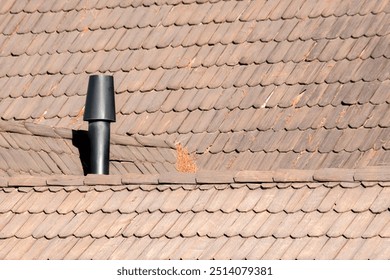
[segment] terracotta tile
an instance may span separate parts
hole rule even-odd
[[[370,209],[373,213],[379,213],[385,211],[385,210],[388,205],[388,198],[390,191],[386,188],[384,188],[380,193],[376,199],[371,206]]]
[[[236,212],[225,214],[220,212],[216,212],[212,214],[212,218],[198,230],[198,235],[202,235],[203,233],[207,233],[207,236],[211,238],[215,238],[223,236],[226,236],[226,234],[231,228],[234,223],[242,216],[240,213]],[[234,235],[238,235],[238,232],[229,232]]]
[[[122,214],[118,215],[118,213],[117,213],[109,215],[111,220],[112,218],[112,221],[107,221],[110,219],[107,217],[105,218],[103,223],[102,221],[96,228],[96,230],[92,231],[94,234],[99,235],[103,234],[108,237],[116,237],[122,234],[124,230],[132,221],[136,215],[136,213],[128,214]]]
[[[27,213],[23,213],[19,214],[13,216],[11,220],[2,228],[1,237],[3,238],[7,238],[15,236],[15,235],[22,226],[26,223],[29,218],[29,214]]]
[[[13,238],[6,239],[2,239],[0,245],[0,257],[4,260],[6,255],[18,244],[19,239],[13,237]]]
[[[376,105],[384,103],[386,99],[386,94],[384,94],[388,88],[389,87],[389,83],[385,81],[386,82],[382,82],[375,92],[374,95],[371,96],[370,102]]]
[[[345,212],[353,209],[353,207],[356,203],[357,201],[364,192],[365,191],[361,188],[356,188],[352,189],[347,189],[344,193],[336,203],[335,202],[334,210],[340,213],[341,212]]]
[[[160,212],[157,211],[150,214],[146,213],[140,215],[136,217],[124,231],[123,233],[125,236],[129,236],[133,235],[137,237],[143,237],[149,234],[153,228],[157,225],[164,215]],[[145,218],[147,222],[146,224],[145,222]]]
[[[327,236],[334,237],[339,237],[344,234],[344,233],[349,227],[349,226],[356,216],[356,214],[352,212],[346,212],[341,214],[340,214],[338,218],[335,220],[333,224],[329,229],[327,233]]]
[[[289,248],[295,240],[290,238],[287,238],[283,239],[276,239],[274,243],[265,254],[262,258],[268,260],[272,259],[276,260],[278,259],[282,259],[283,255],[289,250]]]
[[[184,213],[192,210],[195,204],[200,198],[202,194],[202,191],[196,188],[196,189],[189,191],[187,194],[181,202],[179,206],[177,206],[177,211],[180,213]]]
[[[167,200],[170,195],[172,195],[172,192],[168,190],[164,190],[166,191],[158,192],[152,192],[155,194],[144,197],[146,201],[147,200],[155,198],[154,201],[151,202],[149,201],[143,205],[141,201],[141,203],[137,208],[137,212],[141,213],[145,211],[146,210],[150,212],[154,212],[160,210],[165,201]],[[178,190],[176,191],[180,191],[182,190]],[[157,200],[156,198],[157,196],[158,198]],[[147,209],[144,208],[147,207]]]
[[[209,212],[217,212],[215,211],[221,210],[221,208],[224,204],[224,203],[232,193],[232,190],[222,190],[224,191],[219,191],[215,192],[215,195],[209,200],[207,204],[205,204],[205,210]]]
[[[134,238],[126,238],[118,237],[114,238],[108,239],[114,243],[115,249],[109,252],[104,258],[105,259],[123,259],[125,258],[124,254],[133,243],[134,242]],[[101,252],[103,253],[107,252],[102,250]],[[115,246],[117,245],[118,243],[118,246]]]
[[[308,187],[304,187],[299,189],[295,190],[294,194],[293,194],[285,207],[285,211],[288,213],[294,213],[300,210],[306,205],[308,200],[312,195],[314,191],[307,188]]]
[[[92,243],[95,239],[92,238],[88,236],[89,237],[78,239],[74,246],[71,249],[64,257],[65,260],[72,260],[79,259],[83,253],[83,252],[87,250],[88,248]]]
[[[240,248],[247,239],[239,236],[229,238],[222,248],[218,251],[214,257],[215,259],[220,260],[224,260],[233,259],[233,257],[240,249]]]
[[[165,258],[174,259],[181,259],[185,260],[189,259],[193,260],[194,259],[198,259],[203,250],[210,244],[210,240],[208,238],[194,237],[193,238],[183,239],[179,238],[175,239],[178,241],[170,242],[164,246],[167,247],[168,245],[169,247],[172,242],[176,250],[172,250],[174,251],[169,250],[169,255],[164,253],[165,257]],[[177,244],[181,244],[179,245],[181,246],[176,248]],[[164,251],[166,251],[165,247]]]
[[[376,249],[371,257],[371,259],[376,259],[378,260],[383,259],[387,259],[390,254],[389,249],[388,250],[389,245],[388,238],[383,238],[382,240],[381,238],[381,243]],[[383,248],[387,248],[385,250],[381,249]]]
[[[30,216],[24,224],[19,228],[15,234],[15,235],[17,238],[21,238],[23,239],[32,236],[32,232],[43,222],[46,217],[46,214],[42,213],[38,213],[40,214],[35,214]]]
[[[358,238],[356,239],[348,239],[347,238],[346,243],[341,249],[335,257],[335,259],[343,260],[352,259],[353,257],[365,241],[363,240],[365,239]]]
[[[175,222],[165,234],[168,238],[173,238],[179,236],[184,229],[188,224],[190,222],[194,215],[194,213],[190,212],[186,212],[186,213],[179,215],[178,219]]]
[[[389,226],[390,225],[388,221],[387,223],[383,228],[379,234],[381,237],[385,239],[385,238],[389,238],[390,235]]]
[[[304,260],[312,259],[316,259],[318,252],[320,252],[328,240],[328,238],[324,236],[323,237],[315,238],[310,239],[306,245],[302,250],[297,257],[297,259]]]
[[[188,222],[186,222],[186,224],[182,231],[181,230],[181,235],[185,237],[192,237],[196,235],[199,228],[205,223],[212,217],[212,214],[210,214],[206,212],[199,212],[194,215],[192,219]],[[167,237],[173,233],[168,233]],[[178,223],[179,221],[181,222],[179,218]]]
[[[346,244],[348,240],[343,237],[338,237],[340,238],[330,238],[323,247],[319,253],[316,257],[316,259],[328,260],[335,259],[335,258],[344,247]]]
[[[72,217],[69,221],[66,228],[63,228],[59,229],[57,235],[62,238],[67,237],[74,234],[77,229],[88,219],[89,214],[82,212],[83,213],[79,213]]]
[[[273,201],[280,191],[276,188],[269,188],[271,189],[266,189],[262,192],[261,196],[256,205],[253,209],[256,212],[261,212],[267,210],[270,205]]]
[[[116,216],[112,214],[105,214],[99,211],[93,214],[90,214],[80,225],[73,233],[74,236],[83,238],[89,235],[93,236],[92,235],[91,233],[95,230],[101,221],[105,220],[105,215],[109,215]]]
[[[307,244],[311,239],[312,238],[304,237],[303,238],[293,239],[293,241],[288,249],[283,255],[281,258],[282,259],[290,260],[293,259],[297,259],[298,257],[298,256],[302,250]]]
[[[306,213],[295,227],[290,229],[291,233],[289,234],[294,238],[302,238],[308,235],[309,231],[318,223],[322,216],[319,212],[315,211],[314,212]]]
[[[39,258],[42,259],[63,259],[64,257],[75,244],[77,241],[77,239],[73,237],[70,237],[65,239],[66,242],[64,242],[64,239],[56,238],[50,240],[46,240],[47,244],[46,248],[40,253]]]
[[[316,224],[313,223],[313,227],[311,227],[308,231],[308,235],[311,237],[317,237],[326,235],[329,230],[332,226],[334,226],[335,221],[339,218],[340,215],[333,211],[329,211],[329,212],[324,213],[320,218]],[[346,212],[346,215],[351,214],[348,212]]]
[[[383,181],[381,180],[387,181],[388,173],[388,169],[387,167],[383,167],[377,166],[379,167],[373,167],[362,169],[357,169],[354,176],[355,180],[360,181]]]
[[[283,13],[282,19],[290,19],[298,15],[296,14],[303,9],[305,4],[305,1],[299,0],[294,0],[296,1],[291,1],[291,2]]]
[[[223,236],[226,231],[234,222],[237,219],[238,215],[237,213],[231,214],[227,214],[220,212],[215,212],[208,214],[205,218],[204,224],[200,225],[198,229],[193,229],[196,230],[197,235],[202,237],[206,236],[210,238],[217,238]]]
[[[181,215],[177,212],[173,212],[168,214],[164,214],[164,215],[161,219],[154,227],[149,233],[150,237],[155,238],[164,236],[167,232],[169,232],[178,220],[180,216]]]
[[[46,216],[46,217],[39,226],[38,226],[32,231],[31,235],[35,238],[40,238],[44,237],[48,238],[52,238],[58,235],[60,229],[74,217],[74,213],[70,213],[65,215],[59,215],[55,213],[47,215]]]
[[[8,0],[10,1],[5,1],[3,6],[2,7],[0,11],[1,14],[4,14],[8,12],[12,9],[13,9],[14,3],[11,2],[13,1]]]
[[[5,213],[0,214],[1,218],[0,229],[3,229],[10,221],[12,219],[14,215],[15,214],[10,211]]]
[[[21,259],[29,260],[33,260],[40,259],[40,255],[45,251],[49,243],[49,241],[44,238],[36,240],[35,241],[28,251],[23,255]]]
[[[277,213],[283,211],[291,198],[294,192],[294,189],[290,188],[288,188],[286,189],[278,192],[278,195],[274,197],[274,198],[270,204],[266,209],[272,213]]]
[[[371,238],[375,236],[378,236],[381,231],[385,226],[387,221],[388,221],[390,216],[388,211],[386,211],[376,215],[372,221],[365,230],[365,231],[361,236],[364,238]]]
[[[249,192],[240,203],[237,207],[237,210],[240,212],[247,212],[253,209],[259,200],[262,195],[262,192],[264,192],[260,189],[250,190]]]
[[[348,238],[356,238],[361,237],[373,220],[375,216],[376,215],[374,215],[368,211],[359,214],[356,217],[352,222],[344,233],[344,236]]]
[[[233,175],[231,174],[227,174],[224,172],[217,172],[219,171],[214,172],[202,171],[198,171],[196,175],[196,181],[198,184],[213,183],[224,183],[226,184],[233,183]]]
[[[23,255],[29,250],[34,243],[35,241],[35,239],[31,238],[25,238],[27,239],[22,239],[22,241],[17,242],[14,246],[11,251],[10,250],[6,256],[4,256],[5,261],[6,260],[18,260],[22,259]]]
[[[382,189],[378,186],[373,186],[375,187],[366,188],[362,194],[353,207],[354,211],[358,212],[362,212],[367,210],[370,209],[371,205],[375,202],[379,195]]]
[[[166,246],[169,241],[169,239],[164,238],[161,238],[157,239],[152,239],[148,246],[144,249],[142,253],[138,258],[139,259],[151,260],[160,258],[160,251]]]
[[[17,201],[12,208],[6,210],[12,210],[12,212],[17,213],[21,213],[26,212],[32,207],[31,204],[35,202],[39,198],[39,194],[34,192],[35,191],[32,191],[25,194]],[[23,192],[20,187],[18,191]]]
[[[271,237],[268,237],[260,239],[260,242],[258,241],[250,252],[245,258],[249,260],[260,259],[264,258],[263,257],[269,249],[274,244],[275,240],[275,238]]]
[[[361,246],[353,257],[352,259],[354,260],[371,259],[371,257],[378,247],[380,248],[381,238],[377,237],[374,238],[366,239],[364,243]]]
[[[221,210],[222,211],[225,213],[230,213],[237,210],[238,208],[242,203],[245,199],[248,196],[249,192],[248,188],[244,187],[242,187],[238,189],[231,192],[226,202],[222,205]]]
[[[125,201],[126,202],[121,205],[124,205],[129,198],[132,197],[132,201],[136,202],[133,206],[133,212],[135,209],[138,213],[142,213],[148,210],[151,204],[153,204],[155,200],[160,196],[159,192],[157,191],[146,192],[145,194],[141,194],[141,196],[137,196],[139,195],[139,190],[135,190],[136,193],[130,195]],[[129,214],[129,211],[125,211],[128,212]]]
[[[171,256],[181,248],[181,246],[185,240],[186,239],[180,238],[176,238],[172,239],[162,239],[157,245],[156,239],[152,240],[152,241],[146,250],[140,256],[140,258],[143,258],[143,256],[150,256],[150,258],[155,255],[154,259],[171,259]],[[155,253],[153,249],[157,249],[155,251]]]
[[[94,240],[80,256],[79,259],[89,260],[98,259],[96,256],[99,252],[106,251],[107,255],[111,255],[109,254],[117,247],[111,246],[107,246],[107,243],[112,240],[116,240],[114,239],[108,239],[104,237],[103,238],[97,239]]]
[[[211,259],[215,259],[215,256],[219,251],[226,243],[228,240],[228,238],[224,237],[219,237],[221,238],[217,238],[214,243],[210,244],[212,245],[208,247],[203,251],[201,255],[200,253],[199,259],[205,259],[203,260]]]
[[[278,228],[288,216],[286,213],[281,212],[281,213],[274,214],[270,214],[270,216],[269,217],[259,229],[255,235],[256,237],[260,238],[265,237],[269,237],[274,235]]]

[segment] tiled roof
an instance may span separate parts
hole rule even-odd
[[[242,171],[231,174],[208,171],[193,174],[173,173],[162,175],[131,175],[39,177],[11,178],[3,182],[0,192],[0,259],[7,259],[173,259],[341,259],[390,259],[390,168],[371,168],[353,170],[340,170],[324,169],[315,171],[279,170],[274,172]],[[347,181],[338,181],[342,173],[347,174]]]
[[[390,259],[390,236],[390,1],[321,0],[229,0],[106,0],[30,1],[2,0],[0,11],[0,259],[109,259],[168,259],[322,259]],[[110,176],[84,176],[86,160],[84,106],[89,74],[114,75],[116,96],[116,123],[111,124]],[[182,151],[189,157],[192,173],[177,173]]]
[[[53,4],[43,1],[25,2],[8,0],[0,9],[0,58],[2,65],[0,72],[0,115],[3,120],[13,120],[76,129],[85,128],[82,118],[88,75],[98,73],[113,74],[116,86],[117,122],[111,127],[114,133],[120,135],[139,135],[180,143],[191,152],[197,152],[199,167],[212,170],[241,169],[270,170],[280,168],[307,169],[340,167],[349,168],[390,164],[389,149],[390,117],[389,113],[390,1],[335,1],[329,2],[296,0],[282,1],[105,1],[68,1],[62,4]]]

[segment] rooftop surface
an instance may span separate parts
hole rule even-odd
[[[336,170],[324,169],[315,171],[281,170],[273,172],[241,171],[233,173],[210,171],[205,171],[194,174],[170,173],[159,175],[111,175],[65,176],[12,178],[3,182],[0,191],[0,258],[5,259],[386,259],[390,258],[390,213],[388,207],[390,191],[390,170],[382,168],[368,168],[355,170]],[[346,181],[339,181],[343,174]]]
[[[3,0],[0,9],[0,244],[0,259],[354,259],[390,259],[390,0],[365,1],[267,0],[222,1],[216,0],[107,0],[29,1]],[[87,124],[83,120],[88,75],[105,74],[114,76],[117,121],[111,125],[110,176],[86,176],[88,165]]]

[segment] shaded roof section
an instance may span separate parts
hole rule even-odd
[[[1,176],[36,175],[51,175],[55,174],[74,175],[87,174],[89,157],[88,137],[86,131],[46,126],[41,124],[1,121],[0,126],[0,155],[1,161],[0,172]],[[358,168],[370,165],[385,165],[390,155],[390,141],[388,136],[384,134],[371,143],[380,129],[373,129],[366,132],[367,136],[359,139],[344,139],[354,145],[359,142],[364,147],[373,142],[374,149],[362,150],[334,150],[326,152],[306,151],[308,150],[279,152],[276,143],[268,143],[276,149],[264,151],[248,149],[213,153],[192,154],[191,158],[198,170],[225,170],[229,171],[240,170],[273,170],[278,168],[293,169],[298,167],[302,169],[337,168],[341,167]],[[110,159],[110,174],[124,174],[128,173],[149,174],[161,174],[177,170],[179,152],[175,143],[168,139],[140,135],[128,136],[113,134],[111,138]],[[243,143],[254,136],[250,133],[242,132],[240,138]],[[310,142],[311,133],[307,133],[308,142],[298,143],[303,147]],[[237,143],[235,137],[228,139],[228,143]],[[258,145],[264,139],[260,137],[255,141]],[[201,137],[208,137],[204,132]],[[192,146],[187,146],[187,151]],[[316,140],[321,141],[321,137]]]
[[[390,211],[390,170],[382,168],[352,170],[335,170],[324,169],[315,171],[281,170],[274,172],[241,171],[230,175],[217,172],[201,172],[194,174],[171,173],[163,175],[117,176],[59,176],[48,177],[12,178],[3,182],[0,191],[0,259],[7,259],[386,259],[390,258]],[[340,181],[343,172],[347,181]]]
[[[10,121],[6,122],[2,121],[0,125],[0,155],[1,161],[0,176],[37,175],[82,175],[87,173],[89,160],[88,136],[86,131],[77,131],[64,128],[55,128],[39,124],[29,123],[22,124]],[[110,158],[110,174],[123,174],[132,173],[147,174],[164,173],[175,170],[176,156],[175,149],[164,142],[157,139],[146,139],[140,135],[136,137],[116,135],[111,135]]]
[[[389,150],[390,102],[389,62],[390,52],[390,5],[388,1],[301,1],[103,1],[70,1],[60,4],[47,3],[43,1],[25,2],[6,0],[0,11],[0,59],[3,66],[0,70],[0,114],[3,120],[12,120],[73,129],[86,129],[82,117],[89,74],[106,73],[114,75],[117,106],[117,122],[111,127],[114,133],[120,135],[140,135],[182,145],[197,155],[199,168],[218,170],[241,169],[269,170],[281,168],[311,169],[332,167],[349,168],[390,164]]]

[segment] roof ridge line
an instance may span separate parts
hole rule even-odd
[[[252,171],[248,170],[236,171],[219,171],[201,170],[195,173],[170,172],[159,174],[141,174],[131,173],[120,175],[100,175],[90,174],[86,176],[76,175],[61,175],[39,176],[22,175],[11,177],[0,177],[0,187],[39,187],[46,186],[51,187],[60,186],[109,186],[132,185],[149,185],[154,189],[153,185],[215,185],[232,184],[295,183],[311,183],[340,182],[347,186],[349,182],[353,188],[354,183],[369,182],[390,182],[390,166],[373,166],[365,168],[351,169],[329,168],[314,170],[280,169],[273,171]]]

